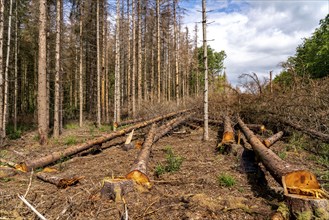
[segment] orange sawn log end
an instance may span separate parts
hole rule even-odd
[[[142,172],[138,170],[134,170],[130,172],[126,175],[127,180],[128,179],[130,179],[132,180],[136,183],[140,185],[144,186],[149,189],[152,187],[152,186],[149,179],[147,175]]]
[[[234,133],[232,132],[224,132],[223,136],[222,143],[229,143],[234,142]]]

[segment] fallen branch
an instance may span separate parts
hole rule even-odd
[[[286,202],[291,213],[298,219],[297,213],[304,214],[307,212],[313,215],[313,213],[317,213],[319,209],[323,210],[320,217],[327,216],[329,215],[328,195],[321,187],[317,180],[316,176],[311,172],[290,164],[283,160],[263,144],[243,122],[239,117],[238,119],[238,123],[256,154],[269,172],[279,184],[283,186],[285,194]]]
[[[144,122],[139,123],[121,130],[119,130],[95,139],[87,141],[86,143],[79,145],[72,146],[61,151],[54,152],[42,157],[38,159],[33,159],[27,160],[19,164],[19,169],[26,171],[31,171],[29,170],[40,168],[55,162],[61,159],[78,153],[87,150],[95,145],[100,145],[103,143],[132,131],[132,130],[142,128],[158,121],[174,116],[178,114],[187,112],[189,110],[184,110],[172,113],[162,116],[157,117]]]
[[[63,177],[50,173],[40,172],[35,175],[38,177],[38,178],[44,181],[55,185],[59,188],[64,189],[70,186],[77,184],[80,180],[84,178],[85,177],[72,176],[74,177]]]
[[[268,138],[263,141],[263,144],[268,148],[274,144],[276,142],[283,136],[283,132],[281,131],[277,133]]]
[[[258,133],[264,133],[266,130],[265,126],[261,124],[246,124],[247,127],[251,130]]]
[[[41,219],[43,220],[47,220],[44,216],[33,207],[23,196],[18,195],[18,196],[23,202],[25,204]]]

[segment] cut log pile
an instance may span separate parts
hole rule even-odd
[[[300,167],[295,166],[283,160],[261,142],[253,133],[242,120],[238,116],[238,123],[244,134],[258,157],[273,177],[283,187],[286,200],[286,204],[292,216],[297,219],[305,213],[318,214],[321,209],[320,219],[329,215],[329,210],[328,195],[321,187],[317,180],[316,176],[311,172]],[[283,135],[278,133],[267,142],[269,146],[274,140]],[[276,212],[275,216],[281,215]],[[282,215],[282,220],[286,217]]]
[[[65,158],[86,150],[96,145],[100,145],[103,143],[132,131],[132,130],[142,128],[159,121],[168,118],[172,117],[179,114],[187,112],[189,110],[183,110],[181,111],[167,114],[167,115],[157,117],[144,122],[139,123],[115,132],[103,136],[96,139],[90,140],[85,143],[67,148],[62,151],[58,151],[37,159],[33,159],[27,160],[21,163],[20,164],[19,169],[25,171],[30,171],[37,168],[44,167],[57,161],[61,159],[61,158]]]

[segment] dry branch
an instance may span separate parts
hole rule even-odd
[[[280,158],[262,143],[244,123],[239,117],[238,119],[238,123],[256,154],[277,182],[284,187],[286,201],[291,213],[296,217],[294,213],[299,212],[309,212],[312,216],[318,209],[322,210],[325,206],[323,217],[329,215],[329,207],[327,198],[328,196],[321,188],[314,174],[308,171],[292,165],[286,162]]]
[[[258,133],[264,133],[266,130],[265,126],[261,124],[246,124],[247,127],[251,130]]]
[[[61,177],[60,175],[56,175],[53,173],[40,172],[35,175],[38,177],[38,178],[44,181],[55,185],[59,188],[65,189],[66,188],[69,186],[71,186],[77,184],[83,177],[76,176],[68,177]]]
[[[59,160],[62,158],[68,157],[70,156],[86,150],[94,146],[95,145],[99,145],[112,139],[123,135],[126,133],[130,132],[135,129],[138,129],[144,127],[161,120],[174,116],[178,114],[187,112],[189,110],[183,110],[181,111],[172,113],[162,116],[157,117],[144,122],[139,123],[121,130],[105,135],[96,139],[90,140],[85,143],[78,145],[72,146],[61,151],[54,152],[48,155],[42,157],[38,159],[31,159],[20,163],[20,169],[26,171],[30,171],[30,170],[46,166]]]
[[[276,142],[283,136],[283,132],[281,131],[264,140],[263,143],[265,146],[269,148],[271,146]]]

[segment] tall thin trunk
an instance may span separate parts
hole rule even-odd
[[[58,139],[59,133],[59,111],[60,93],[59,89],[60,85],[60,58],[61,60],[60,54],[61,34],[61,4],[62,6],[61,0],[57,0],[56,8],[57,6],[56,15],[56,45],[55,52],[56,56],[55,75],[55,86],[54,115],[54,131],[53,136]]]
[[[175,85],[176,101],[177,107],[179,104],[179,75],[178,58],[178,50],[177,33],[177,23],[176,8],[177,0],[173,0],[174,14],[174,50],[175,56],[174,54],[175,60]]]
[[[209,140],[208,125],[208,68],[207,49],[207,42],[206,25],[207,20],[206,15],[206,0],[202,0],[202,13],[203,21],[202,19],[203,31],[203,48],[204,52],[203,56],[204,60],[204,73],[205,77],[204,94],[204,129],[203,138],[205,141]]]
[[[136,18],[135,14],[136,8],[136,0],[132,0],[132,45],[132,60],[133,58],[132,65],[132,95],[131,93],[132,99],[132,110],[133,118],[135,118],[136,114]]]
[[[128,107],[128,115],[130,116],[132,112],[131,111],[131,90],[131,53],[130,46],[131,48],[130,39],[130,10],[129,3],[130,5],[130,0],[127,0],[127,31],[128,35],[127,40],[127,51],[128,59],[127,57],[128,62],[127,67],[127,89],[128,103],[127,101]]]
[[[0,146],[2,146],[4,140],[2,136],[3,132],[3,123],[2,125],[3,117],[3,100],[4,92],[3,87],[4,83],[3,74],[3,45],[4,19],[4,0],[0,0],[0,143],[1,141]]]
[[[120,47],[119,43],[120,25],[120,0],[117,0],[116,17],[116,30],[115,49],[115,55],[116,53],[115,62],[115,96],[114,94],[115,99],[114,104],[115,104],[114,117],[114,122],[120,122],[120,97],[121,97],[120,90]]]
[[[142,52],[141,45],[142,41],[141,36],[142,36],[141,31],[142,24],[141,13],[141,0],[138,0],[138,21],[138,47],[137,51],[138,55],[138,67],[137,71],[138,77],[138,89],[137,87],[138,93],[138,109],[140,109],[142,100]]]
[[[79,66],[79,126],[82,127],[83,125],[83,15],[82,17],[83,11],[83,6],[84,2],[82,0],[80,11],[79,31],[79,51],[80,55]]]
[[[100,2],[101,1],[97,0],[97,8],[96,17],[97,23],[96,27],[97,41],[97,126],[100,127],[101,125],[101,99],[100,78],[101,73],[100,68],[101,68],[100,59],[100,20],[99,16],[100,10]]]
[[[14,131],[18,130],[17,129],[17,105],[18,87],[17,81],[18,69],[18,1],[16,0],[16,4],[15,17],[15,54],[14,79],[14,120]]]
[[[195,28],[194,30],[195,34],[194,43],[194,63],[195,61],[194,65],[195,71],[196,77],[195,75],[196,80],[196,84],[195,95],[198,96],[199,92],[199,69],[198,52],[197,42],[198,40],[198,26],[199,25],[195,24]]]
[[[159,1],[161,0],[156,0],[156,8],[157,26],[157,98],[159,104],[161,100],[161,67],[160,50],[160,3]]]
[[[274,71],[270,71],[270,93],[274,92],[273,91],[272,77],[272,72]]]
[[[106,30],[106,1],[103,0],[102,3],[103,7],[102,32],[103,45],[102,48],[102,68],[101,72],[102,76],[101,83],[101,108],[102,112],[101,117],[103,120],[103,122],[106,117],[106,113],[105,94],[105,78],[106,72],[105,74],[106,52],[107,47]]]
[[[48,110],[47,103],[47,71],[46,67],[47,55],[47,49],[46,28],[47,20],[46,11],[47,0],[39,0],[39,6],[40,10],[39,19],[39,41],[38,64],[38,119],[38,129],[40,140],[40,144],[43,145],[47,142],[48,137],[47,136],[48,132],[47,111]]]
[[[10,0],[9,18],[8,27],[7,49],[6,62],[5,66],[4,83],[4,93],[3,114],[2,129],[3,127],[2,134],[2,135],[3,140],[6,136],[6,125],[7,117],[8,99],[8,92],[9,82],[8,78],[9,64],[10,53],[11,37],[11,32],[12,14],[12,7],[13,3],[12,0]]]

